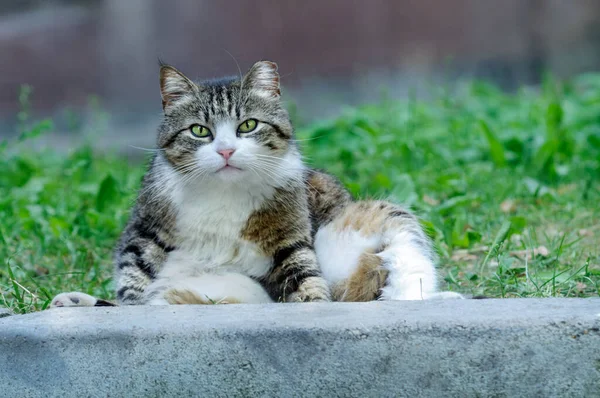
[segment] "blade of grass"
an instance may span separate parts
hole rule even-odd
[[[494,239],[493,243],[490,248],[481,266],[481,272],[485,268],[491,256],[496,254],[499,248],[507,237],[510,231],[511,227],[511,221],[504,221]]]

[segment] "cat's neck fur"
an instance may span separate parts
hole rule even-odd
[[[239,238],[241,230],[252,213],[258,210],[275,195],[277,189],[292,188],[303,185],[303,175],[305,167],[297,150],[292,149],[280,160],[280,167],[267,176],[250,173],[243,180],[232,182],[224,181],[211,177],[188,180],[185,175],[178,174],[164,158],[160,157],[153,164],[153,171],[158,176],[157,180],[164,183],[158,190],[176,211],[176,222],[181,245],[190,249],[204,247],[197,239],[208,235],[229,240]]]

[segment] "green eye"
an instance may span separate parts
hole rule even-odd
[[[202,138],[207,137],[211,135],[211,133],[209,129],[203,126],[196,124],[195,124],[190,127],[191,132],[194,136]]]
[[[248,119],[240,124],[238,128],[238,132],[243,133],[248,133],[256,129],[257,125],[257,120],[253,119]]]

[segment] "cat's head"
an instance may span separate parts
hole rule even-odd
[[[293,140],[293,128],[280,97],[279,77],[276,63],[260,60],[244,76],[196,83],[171,66],[163,65],[160,70],[160,84],[164,114],[163,122],[159,128],[158,145],[170,165],[179,173],[187,176],[187,180],[215,180],[226,183],[238,183],[254,180],[263,183],[281,185],[281,179],[289,174],[289,168],[301,165],[298,152]]]

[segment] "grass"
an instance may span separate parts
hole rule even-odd
[[[384,100],[378,104],[348,109],[335,119],[299,127],[298,136],[309,164],[337,174],[356,197],[387,197],[408,205],[419,214],[439,253],[443,288],[471,294],[499,297],[597,297],[600,293],[600,156],[600,74],[588,74],[561,83],[548,78],[539,89],[524,89],[510,95],[487,83],[473,82],[432,93],[433,99],[424,102],[413,97],[403,102]],[[114,298],[111,282],[113,267],[111,262],[112,248],[125,222],[145,167],[114,155],[96,154],[90,146],[80,147],[66,156],[50,149],[33,152],[29,141],[53,127],[50,120],[29,124],[26,111],[20,115],[22,126],[19,138],[2,144],[0,170],[0,303],[20,313],[46,308],[54,294],[75,289],[105,298]],[[21,98],[25,110],[28,98]]]

